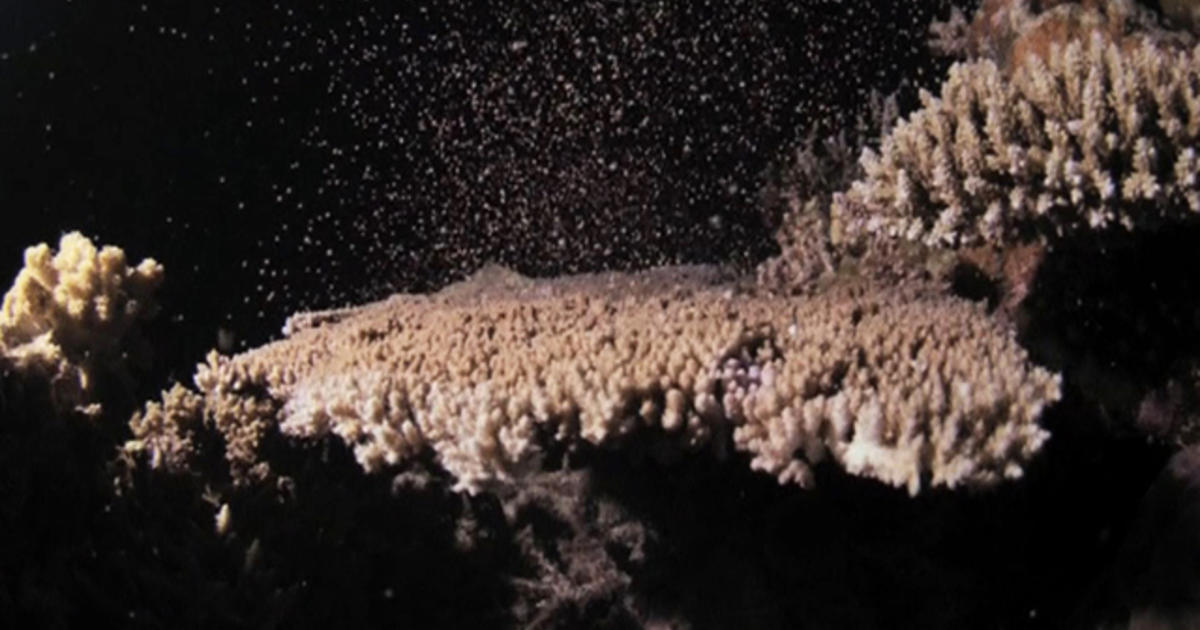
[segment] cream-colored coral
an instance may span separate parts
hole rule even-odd
[[[954,65],[939,97],[922,93],[922,107],[895,127],[878,152],[865,151],[861,160],[867,175],[834,201],[832,212],[833,231],[843,245],[869,235],[916,240],[931,246],[1002,245],[1038,237],[1052,238],[1076,231],[1122,226],[1131,230],[1200,216],[1197,145],[1200,134],[1200,47],[1182,51],[1157,47],[1147,41],[1129,51],[1097,34],[1089,41],[1075,40],[1044,62],[1035,55],[1009,80],[990,59]]]
[[[764,261],[757,269],[757,279],[760,286],[777,289],[784,292],[796,293],[813,288],[813,281],[836,271],[836,263],[830,243],[829,222],[820,204],[824,201],[821,197],[814,197],[802,202],[798,197],[787,198],[789,207],[775,236],[781,247],[780,255]]]
[[[95,377],[99,371],[122,371],[137,322],[153,316],[158,308],[151,295],[163,280],[163,267],[150,258],[135,267],[127,266],[125,252],[109,245],[99,250],[88,238],[75,231],[61,237],[57,253],[45,244],[28,248],[25,253],[25,265],[5,296],[0,314],[0,355],[21,369],[38,371],[50,377],[61,402],[83,404],[91,395]]]
[[[204,405],[203,398],[190,389],[177,384],[162,393],[162,402],[154,401],[148,402],[143,410],[136,413],[130,423],[132,438],[123,446],[126,453],[144,455],[152,469],[162,469],[173,472],[183,472],[189,469],[196,454],[196,434],[201,427]]]
[[[1030,364],[1010,333],[974,305],[919,288],[841,285],[806,298],[772,297],[751,286],[721,282],[724,276],[706,268],[674,268],[629,275],[607,274],[540,280],[493,273],[434,295],[401,295],[327,318],[303,317],[292,321],[290,337],[234,357],[213,357],[195,378],[209,413],[250,428],[277,423],[285,434],[308,440],[335,435],[351,446],[364,469],[379,470],[430,447],[463,489],[473,492],[537,466],[546,440],[615,444],[641,430],[661,431],[686,448],[737,448],[752,455],[751,465],[787,481],[810,483],[810,465],[828,457],[851,472],[917,491],[926,481],[945,486],[984,484],[1015,476],[1047,437],[1035,420],[1059,395],[1058,377]]]

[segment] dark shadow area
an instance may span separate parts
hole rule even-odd
[[[1032,291],[1020,307],[1020,339],[1035,361],[1064,373],[1064,384],[1095,406],[1090,412],[1102,425],[1122,431],[1133,427],[1139,405],[1149,394],[1186,369],[1200,352],[1200,276],[1192,271],[1200,267],[1200,225],[1194,222],[1151,231],[1090,233],[1055,245],[1048,253],[1037,274]]]
[[[1047,447],[1024,480],[985,492],[932,491],[913,499],[902,491],[848,476],[828,465],[817,466],[817,488],[780,487],[773,478],[749,470],[740,456],[721,463],[706,453],[688,455],[668,465],[647,457],[634,462],[625,451],[585,450],[575,460],[587,473],[586,492],[559,493],[557,503],[615,504],[639,533],[641,560],[633,563],[614,553],[617,576],[630,580],[630,592],[642,619],[674,619],[684,628],[1052,628],[1075,627],[1081,605],[1102,583],[1134,518],[1140,498],[1165,459],[1165,450],[1140,442],[1074,435],[1067,429]],[[1078,421],[1069,402],[1047,420],[1056,427]]]
[[[986,303],[988,310],[993,310],[999,303],[1002,291],[1000,286],[996,279],[983,272],[980,268],[970,263],[960,262],[954,266],[950,274],[951,292],[955,295],[971,301],[982,302]]]
[[[347,624],[351,627],[491,628],[511,626],[509,574],[520,569],[520,558],[495,499],[468,499],[450,491],[445,474],[420,473],[422,462],[415,462],[410,476],[419,483],[397,486],[389,475],[366,476],[343,445],[320,443],[301,448],[278,441],[271,448],[277,483],[229,487],[219,449],[208,451],[199,468],[188,475],[157,472],[122,458],[105,429],[114,419],[52,414],[38,383],[7,374],[0,411],[0,605],[0,626],[16,628],[68,628],[86,626],[138,628],[313,628]],[[220,528],[217,516],[222,503],[230,506],[228,526]]]

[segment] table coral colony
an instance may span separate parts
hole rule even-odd
[[[212,354],[195,376],[199,393],[175,391],[135,421],[136,445],[157,461],[187,461],[189,414],[202,410],[227,435],[234,464],[253,472],[257,440],[274,423],[286,434],[309,440],[334,434],[351,445],[365,470],[381,470],[430,446],[461,488],[473,492],[539,465],[544,440],[602,444],[643,437],[639,428],[663,433],[684,448],[712,447],[719,454],[731,446],[752,455],[750,465],[787,481],[811,483],[810,465],[829,457],[849,471],[918,492],[927,477],[936,486],[982,485],[1017,476],[1048,435],[1034,421],[1059,395],[1058,377],[1029,363],[1011,332],[975,305],[921,286],[888,287],[850,282],[809,297],[780,297],[747,283],[720,282],[718,273],[709,268],[663,268],[642,273],[589,275],[537,281],[493,270],[433,295],[403,295],[359,308],[293,317],[285,339],[230,358]]]

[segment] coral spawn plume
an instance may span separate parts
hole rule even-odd
[[[321,185],[357,204],[427,213],[358,216],[346,230],[368,234],[355,253],[371,291],[405,280],[419,262],[388,239],[408,229],[439,277],[473,267],[465,280],[325,310],[296,307],[274,340],[233,353],[232,331],[185,376],[146,376],[153,352],[186,346],[154,325],[168,269],[75,233],[29,248],[0,314],[0,627],[75,627],[84,623],[141,627],[727,628],[1200,627],[1200,539],[1200,279],[1192,271],[1200,262],[1200,59],[1195,2],[985,0],[970,16],[957,9],[929,28],[931,50],[954,58],[935,90],[874,94],[828,120],[858,122],[830,135],[819,120],[757,179],[761,146],[782,133],[791,85],[771,6],[740,0],[725,7],[595,3],[544,15],[541,2],[473,14],[457,4],[441,18],[458,37],[428,31],[431,7],[314,27],[285,7],[285,38],[265,44],[284,58],[310,34],[318,50],[350,50],[330,63],[326,117],[341,116],[352,135],[397,137],[348,148],[328,143],[319,124],[307,140],[329,159]],[[753,231],[705,203],[754,204],[775,235],[719,264],[661,266],[668,243],[737,248]],[[287,297],[287,264],[326,284],[314,259],[283,258],[255,270]],[[462,34],[501,33],[482,47],[526,74],[504,73],[460,41]],[[736,49],[763,62],[739,84],[681,80],[741,69]],[[677,233],[673,216],[649,214],[661,202],[706,215],[700,225]],[[400,116],[396,71],[433,105]],[[526,258],[534,269],[609,271],[532,277],[486,259]],[[307,225],[309,236],[341,221],[329,211]],[[301,249],[333,252],[328,242],[305,238]],[[378,40],[395,37],[402,51],[390,57]],[[736,124],[693,125],[742,113]],[[277,297],[262,286],[245,301]],[[610,41],[585,35],[598,23]]]

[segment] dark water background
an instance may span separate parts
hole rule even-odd
[[[396,290],[430,290],[494,260],[536,275],[681,262],[756,262],[774,250],[758,205],[762,173],[811,127],[833,132],[860,114],[868,91],[935,83],[946,62],[931,59],[923,44],[927,22],[948,12],[949,2],[583,2],[299,2],[295,3],[17,0],[0,5],[0,190],[5,220],[0,235],[0,278],[18,270],[22,248],[74,229],[126,249],[133,259],[153,255],[169,270],[159,327],[160,364],[182,379],[224,326],[246,347],[274,336],[287,313],[377,298]]]

